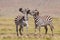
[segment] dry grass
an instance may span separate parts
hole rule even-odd
[[[29,33],[28,31],[29,35],[28,37],[26,34],[26,28],[24,28],[24,33],[23,31],[24,35],[22,36],[17,37],[16,34],[14,21],[14,18],[0,18],[0,40],[60,40],[60,18],[53,18],[53,24],[55,28],[54,31],[54,36],[51,36],[51,32],[49,26],[48,29],[49,27],[48,34],[46,35],[44,35],[45,30],[43,29],[45,28],[41,28],[41,33],[39,34],[37,29],[37,34],[35,36],[34,31],[34,22],[32,17],[30,17],[29,20]],[[41,34],[41,35],[40,36],[40,34]]]

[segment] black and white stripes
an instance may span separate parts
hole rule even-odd
[[[47,26],[49,25],[52,32],[52,36],[53,34],[53,30],[54,28],[52,24],[52,17],[48,16],[41,17],[39,14],[39,11],[38,10],[37,10],[30,11],[30,14],[34,16],[33,17],[35,22],[35,29],[37,29],[37,27],[39,27],[39,32],[40,30],[40,28],[43,27],[44,27],[46,31],[45,34],[47,34],[47,30],[48,30]],[[36,31],[37,30],[35,30],[35,31]]]
[[[26,26],[26,30],[28,33],[28,25],[29,27],[28,22],[28,13],[30,10],[29,9],[19,8],[19,12],[20,12],[25,15],[22,16],[22,17],[18,15],[15,19],[16,29],[17,35],[18,37],[18,25],[20,25],[19,31],[20,31],[20,35],[22,35],[22,32],[21,31],[22,31],[24,26]]]
[[[42,17],[37,15],[34,19],[36,22],[36,24],[45,25],[50,23],[48,22],[52,22],[52,17],[48,16],[46,16]]]
[[[20,25],[20,26],[19,30],[21,35],[22,35],[22,32],[20,31],[22,31],[24,26],[26,26],[27,30],[26,30],[28,33],[28,14],[32,15],[34,19],[35,23],[34,21],[35,25],[35,33],[38,26],[39,27],[39,32],[40,30],[40,28],[43,27],[44,27],[46,31],[45,32],[46,35],[48,30],[47,26],[49,25],[52,32],[52,36],[53,35],[53,31],[54,27],[52,24],[52,17],[50,16],[43,16],[43,17],[39,15],[39,11],[38,10],[34,10],[32,11],[28,9],[26,9],[20,8],[19,11],[23,14],[25,15],[21,17],[19,16],[18,15],[15,19],[16,29],[17,35],[18,37],[18,25]]]
[[[16,25],[20,25],[24,26],[25,24],[24,20],[25,22],[24,16],[20,16],[18,15],[15,19],[15,23]]]
[[[22,32],[20,32],[24,29],[22,28],[27,25],[25,22],[24,16],[20,16],[18,15],[15,19],[15,23],[16,27],[17,37],[18,35],[18,26],[20,26],[19,30],[20,34],[21,36],[22,34]]]

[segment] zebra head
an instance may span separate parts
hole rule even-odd
[[[25,8],[19,8],[19,11],[23,13],[24,15],[25,13],[29,14],[30,10],[29,8],[23,9]]]
[[[38,16],[39,15],[39,11],[37,10],[32,10],[34,11],[30,11],[30,15],[34,16]]]

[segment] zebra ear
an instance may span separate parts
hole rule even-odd
[[[30,11],[29,9],[27,12],[27,15]]]
[[[37,12],[37,15],[39,15],[39,12]]]
[[[19,11],[22,11],[22,8],[19,8]]]
[[[35,12],[36,10],[36,15],[39,15],[39,12],[36,8]]]

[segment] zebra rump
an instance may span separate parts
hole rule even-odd
[[[15,19],[15,24],[18,25],[26,26],[25,20],[23,15],[21,18],[20,16],[17,16]]]

